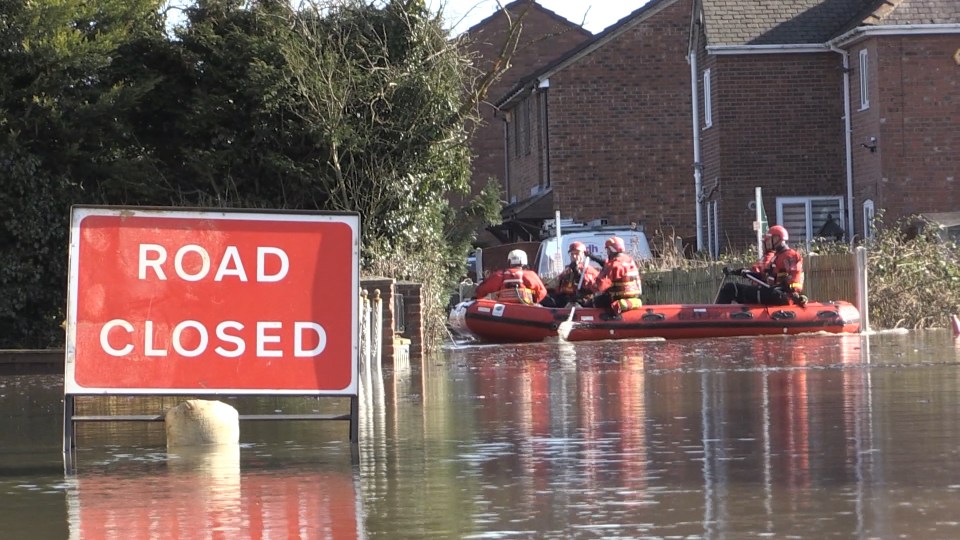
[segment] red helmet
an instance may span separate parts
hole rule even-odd
[[[573,241],[569,247],[568,252],[572,252],[577,251],[584,252],[586,251],[586,247],[583,243],[578,241]]]
[[[787,231],[783,226],[779,225],[774,225],[767,231],[767,236],[779,236],[783,242],[789,240],[789,235]]]
[[[615,236],[613,236],[606,241],[605,246],[606,250],[610,251],[614,253],[621,253],[625,251],[625,244],[622,238]]]

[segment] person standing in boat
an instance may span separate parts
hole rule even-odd
[[[593,289],[596,294],[593,303],[594,307],[605,308],[615,319],[619,314],[643,306],[640,298],[642,291],[640,272],[633,258],[626,251],[625,244],[622,238],[614,236],[606,240],[605,247],[607,254],[607,259],[597,277]]]
[[[582,242],[574,241],[569,247],[570,262],[559,275],[557,287],[540,304],[547,307],[565,307],[572,302],[577,302],[583,305],[591,304],[593,292],[592,288],[599,273],[597,269],[591,266],[586,254],[586,247]]]
[[[476,290],[476,298],[490,297],[504,303],[539,304],[547,295],[547,290],[539,276],[534,271],[527,268],[527,254],[522,250],[516,249],[509,252],[508,257],[508,268],[494,272],[479,285]]]
[[[752,278],[756,285],[747,285],[735,283],[726,283],[720,290],[716,300],[717,304],[728,304],[735,301],[741,304],[787,305],[792,302],[802,307],[806,305],[807,299],[802,293],[804,280],[803,262],[801,255],[786,244],[789,234],[783,226],[775,225],[769,229],[765,237],[765,243],[769,240],[769,248],[762,258],[749,269],[725,270],[726,275],[739,275]]]

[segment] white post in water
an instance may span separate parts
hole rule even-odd
[[[861,326],[860,327],[861,333],[866,333],[870,331],[868,311],[869,306],[868,297],[867,270],[867,250],[862,246],[855,247],[855,262],[857,298],[857,307],[860,313]]]

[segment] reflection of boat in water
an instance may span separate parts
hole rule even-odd
[[[569,308],[549,308],[533,305],[499,303],[494,300],[480,299],[459,303],[450,313],[448,324],[455,333],[487,342],[505,343],[542,341],[560,335],[571,341],[647,338],[657,337],[669,339],[794,334],[813,332],[848,333],[859,331],[860,319],[858,309],[848,302],[810,302],[805,307],[726,304],[691,304],[649,305],[624,313],[615,319],[609,318],[604,310],[595,308],[576,308],[571,320]]]

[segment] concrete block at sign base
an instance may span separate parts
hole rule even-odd
[[[191,399],[183,402],[164,413],[167,448],[190,446],[233,444],[239,443],[239,415],[234,407],[220,401]]]

